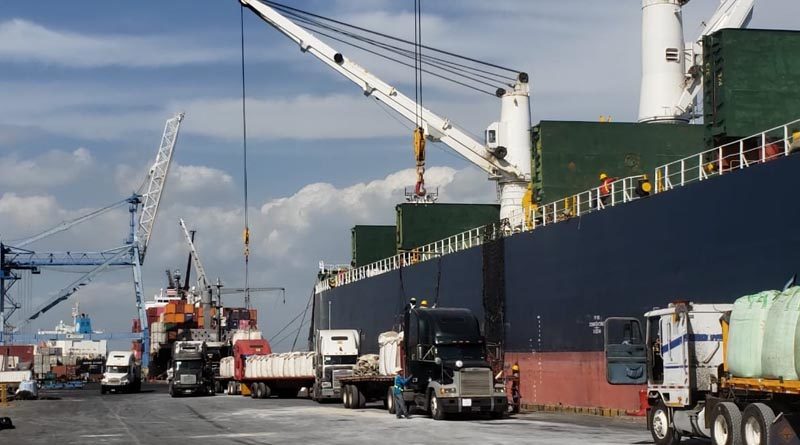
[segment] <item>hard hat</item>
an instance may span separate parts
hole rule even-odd
[[[427,300],[423,300],[420,302],[420,306],[426,307],[427,305],[428,307],[428,302]]]
[[[601,180],[607,179],[608,178],[607,174],[603,172],[604,173],[600,173],[599,178]]]
[[[519,369],[519,365],[516,363],[512,365],[512,371],[518,371]]]

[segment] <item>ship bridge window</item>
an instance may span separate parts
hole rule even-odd
[[[669,62],[679,62],[679,50],[676,48],[667,48],[666,51],[666,60]]]
[[[348,340],[348,337],[346,336],[333,336],[332,335],[331,340],[336,341],[344,341]]]

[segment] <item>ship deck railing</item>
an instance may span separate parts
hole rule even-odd
[[[523,210],[495,223],[471,229],[432,243],[356,268],[346,266],[328,267],[323,270],[315,288],[317,293],[395,270],[481,245],[494,240],[572,219],[593,212],[634,201],[650,194],[641,187],[650,179],[645,175],[635,175],[616,180],[610,184],[608,193],[599,186],[544,205]],[[654,176],[655,187],[652,193],[662,193],[694,182],[729,173],[786,156],[800,150],[800,119],[766,131],[656,167]]]
[[[800,119],[699,153],[658,167],[655,171],[655,191],[659,193],[694,182],[706,180],[711,177],[726,174],[787,156],[800,148]]]

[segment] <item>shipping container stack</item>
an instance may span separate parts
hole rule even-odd
[[[205,321],[202,308],[198,305],[191,304],[183,300],[174,300],[162,306],[147,308],[147,316],[150,329],[150,344],[148,350],[151,356],[149,375],[156,379],[163,378],[167,370],[171,359],[172,345],[176,340],[212,340],[210,334],[202,330]],[[223,333],[223,339],[229,336],[229,332],[241,329],[246,330],[256,329],[257,323],[257,313],[255,309],[235,308],[223,308],[221,322]],[[211,311],[212,325],[216,331],[217,309],[212,307]]]

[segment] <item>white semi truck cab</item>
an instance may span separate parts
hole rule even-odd
[[[101,383],[101,394],[111,391],[116,392],[138,392],[141,388],[141,366],[137,362],[133,351],[110,351],[108,355],[105,366],[105,370]]]
[[[607,378],[610,384],[646,384],[648,396],[647,424],[656,445],[678,444],[683,437],[710,438],[714,445],[766,445],[776,443],[797,443],[796,419],[800,416],[800,382],[793,376],[773,376],[766,372],[749,375],[732,368],[730,364],[735,351],[739,359],[748,354],[756,356],[747,359],[762,363],[759,351],[731,350],[729,340],[732,335],[753,336],[752,342],[762,344],[759,335],[768,324],[765,317],[760,322],[754,318],[743,322],[736,316],[733,304],[695,304],[687,302],[679,302],[646,313],[646,335],[642,336],[638,318],[608,318],[605,323],[605,351],[607,363]],[[764,338],[764,344],[783,341],[791,348],[794,344],[795,329],[777,329],[777,338]],[[779,306],[776,314],[790,313],[789,309]]]
[[[360,338],[357,330],[319,330],[315,339],[315,355],[314,359],[315,369],[315,382],[311,397],[316,400],[331,399],[341,399],[342,395],[339,377],[351,376],[359,354]]]

